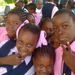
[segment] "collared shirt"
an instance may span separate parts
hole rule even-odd
[[[34,66],[33,66],[23,75],[33,75],[34,73]],[[25,57],[25,59],[21,61],[24,62],[24,60],[27,66],[31,60],[31,56],[32,57],[30,54],[29,56]],[[7,73],[7,68],[3,67],[0,67],[0,75],[2,75],[6,73]],[[18,52],[17,48],[15,47],[12,49],[11,49],[8,55],[12,55],[13,53],[17,54]],[[14,69],[18,67],[18,65],[14,65],[13,68]]]
[[[8,40],[9,38],[7,34],[6,27],[0,27],[0,43],[5,40]]]

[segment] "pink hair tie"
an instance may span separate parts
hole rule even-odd
[[[41,30],[40,35],[40,37],[37,44],[36,48],[41,47],[43,45],[47,45],[48,44],[46,38],[46,32],[43,30]]]
[[[26,24],[30,23],[29,22],[28,20],[25,20],[18,28],[16,32],[16,38],[18,38],[18,35],[21,28],[22,27]]]

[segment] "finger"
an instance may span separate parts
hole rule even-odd
[[[65,50],[66,49],[64,45],[62,44],[59,45]]]
[[[67,42],[67,50],[71,50],[70,44],[71,43]]]

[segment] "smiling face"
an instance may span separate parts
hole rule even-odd
[[[72,43],[71,42],[75,39],[75,23],[70,15],[66,13],[65,13],[58,15],[53,18],[53,24],[54,24],[56,28],[55,35],[53,35],[57,38],[55,39],[59,39],[60,43],[65,44],[68,42]]]
[[[42,29],[46,31],[48,37],[52,36],[52,35],[54,32],[54,30],[52,22],[48,21],[46,21],[42,27]]]
[[[27,20],[30,22],[28,23],[35,24],[35,17],[33,15],[28,15],[27,18]]]
[[[52,73],[53,67],[53,60],[47,55],[43,56],[37,55],[37,56],[36,60],[34,57],[33,62],[35,67],[36,75],[50,75]]]
[[[19,34],[19,35],[16,45],[18,50],[21,55],[21,57],[24,57],[30,55],[34,50],[36,46],[38,39],[38,35],[31,32],[27,30],[23,31],[25,30],[21,30]]]
[[[14,14],[10,14],[7,16],[6,25],[6,29],[9,37],[14,38],[16,35],[16,31],[20,24],[22,24],[22,23],[18,15]]]

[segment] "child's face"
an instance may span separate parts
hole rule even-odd
[[[23,57],[24,58],[26,56],[30,55],[34,50],[36,46],[38,39],[38,35],[31,32],[27,30],[25,31],[21,30],[18,38],[17,43],[16,45],[19,52],[22,58]]]
[[[50,75],[52,73],[53,67],[53,61],[48,55],[44,56],[42,56],[38,55],[36,60],[34,57],[33,62],[35,67],[36,73],[36,75]]]
[[[35,19],[33,15],[28,16],[27,18],[29,22],[29,23],[34,24],[35,24]]]
[[[65,13],[66,14],[59,15],[53,18],[53,23],[56,27],[55,35],[57,35],[56,39],[57,38],[58,39],[59,38],[60,43],[65,44],[68,42],[72,42],[74,40],[75,36],[75,23],[71,17],[70,15],[69,17],[69,15]]]
[[[37,2],[36,5],[38,9],[41,9],[43,5],[43,3],[41,2]]]
[[[7,16],[6,25],[6,29],[9,37],[15,37],[16,31],[20,24],[22,24],[22,23],[18,15],[14,14],[10,14]]]
[[[54,32],[54,30],[52,22],[45,22],[42,28],[42,29],[46,31],[48,37],[52,36],[52,35]]]

